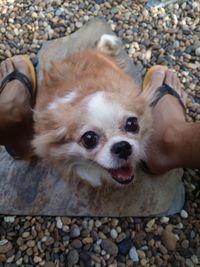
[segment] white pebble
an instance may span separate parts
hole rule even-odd
[[[114,229],[112,229],[110,233],[111,237],[114,239],[116,239],[118,235],[117,231]]]
[[[8,222],[13,223],[15,220],[15,216],[5,216],[4,219],[5,222]]]
[[[57,217],[56,220],[56,225],[58,229],[62,229],[63,224],[60,217]]]
[[[102,250],[101,253],[102,256],[106,255],[106,251],[104,250]]]
[[[76,27],[78,28],[80,28],[84,25],[80,22],[76,22]]]
[[[148,49],[145,54],[145,58],[148,62],[151,58],[152,53],[151,49]]]
[[[96,242],[97,245],[100,245],[102,243],[102,239],[98,239]]]
[[[8,243],[8,240],[4,239],[3,239],[1,240],[0,241],[0,246],[2,246]]]
[[[178,242],[180,239],[178,235],[176,234],[174,234],[175,237]]]
[[[146,224],[147,228],[152,228],[155,222],[155,219],[152,219]]]
[[[33,259],[35,263],[38,263],[42,261],[41,257],[37,256],[33,256],[35,257]]]
[[[186,262],[186,266],[190,267],[194,267],[194,266],[193,262],[189,259],[187,257]]]
[[[85,21],[88,21],[89,20],[89,16],[87,15],[85,15],[84,18]]]
[[[198,257],[196,255],[192,255],[191,258],[192,261],[196,266],[199,262]]]
[[[96,220],[95,223],[95,225],[98,229],[102,224],[100,220]]]
[[[183,224],[181,222],[177,224],[176,227],[178,229],[183,229]]]
[[[187,210],[186,212],[183,208],[180,213],[181,217],[185,219],[189,217],[188,216]]]
[[[14,30],[14,33],[17,37],[19,35],[19,31],[16,27]]]
[[[46,242],[48,238],[49,237],[46,236],[42,237],[41,242]]]
[[[23,258],[22,257],[16,261],[16,265],[21,266],[23,261]]]
[[[3,33],[7,32],[6,31],[6,30],[3,26],[1,29],[2,34]]]
[[[6,262],[7,263],[12,263],[15,257],[15,255],[13,255],[7,259]]]
[[[31,16],[33,17],[31,18],[37,18],[38,16],[36,12],[32,12]]]
[[[160,218],[160,222],[163,223],[168,223],[169,221],[169,217],[164,216]]]
[[[53,37],[54,31],[53,29],[49,28],[48,31],[48,37],[51,39]]]
[[[138,254],[135,247],[134,246],[130,249],[129,254],[129,255],[133,262],[138,262],[139,260]]]
[[[195,52],[196,56],[200,56],[200,47],[196,48]]]

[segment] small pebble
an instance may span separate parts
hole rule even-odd
[[[166,223],[165,224],[169,222],[169,217],[166,217],[164,216],[160,218],[160,222],[162,223]]]
[[[196,48],[195,52],[196,56],[200,56],[200,47]]]
[[[194,265],[198,265],[199,264],[199,260],[197,256],[196,255],[192,255],[191,258],[191,259],[194,264]]]
[[[0,254],[5,254],[9,252],[12,248],[12,243],[10,241],[3,239],[4,240],[0,240]]]
[[[176,247],[177,240],[175,235],[170,231],[168,230],[164,230],[161,235],[161,239],[164,245],[167,249],[171,251],[175,251]]]
[[[122,255],[126,256],[129,252],[133,244],[133,240],[132,242],[131,238],[127,238],[123,240],[119,243],[118,244],[119,251]]]
[[[146,224],[147,228],[152,228],[155,223],[155,219],[152,219]]]
[[[118,248],[116,244],[111,240],[109,239],[104,239],[106,240],[102,240],[101,245],[102,249],[106,251],[107,253],[111,255],[116,256],[118,252]]]
[[[77,250],[72,250],[68,253],[67,258],[68,265],[74,265],[78,263],[79,259],[79,252],[78,254]]]
[[[70,231],[70,237],[74,237],[72,238],[76,237],[79,237],[80,235],[80,230],[78,226],[78,225],[75,224],[71,226]]]
[[[38,263],[42,261],[41,257],[37,256],[33,256],[35,257],[33,259],[35,263]]]
[[[58,229],[62,229],[63,225],[63,224],[60,217],[57,217],[56,220],[56,226]]]
[[[188,215],[187,211],[183,210],[181,210],[180,214],[182,218],[186,219],[187,217],[188,219]]]
[[[191,260],[187,258],[186,261],[186,266],[189,267],[195,267],[192,261],[193,260]]]
[[[129,255],[132,261],[135,262],[139,262],[139,258],[135,247],[134,246],[130,249],[129,254]]]
[[[112,229],[110,233],[110,236],[114,239],[116,239],[118,235],[117,231],[114,229]]]
[[[84,25],[80,22],[76,22],[76,27],[78,28],[80,28]]]
[[[189,241],[187,240],[183,240],[185,241],[182,241],[181,245],[184,249],[188,249],[189,245]]]
[[[5,222],[13,223],[15,220],[15,216],[5,216],[4,219]]]

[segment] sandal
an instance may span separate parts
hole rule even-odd
[[[3,80],[0,86],[0,95],[2,91],[3,91],[7,84],[9,82],[16,79],[23,83],[23,84],[28,91],[31,97],[33,104],[36,93],[36,76],[34,67],[31,61],[27,55],[25,55],[24,54],[23,59],[26,63],[28,66],[30,77],[30,79],[24,74],[20,72],[17,70],[15,70],[7,75]]]
[[[25,87],[28,91],[31,97],[31,102],[32,106],[33,106],[35,102],[36,90],[36,75],[34,67],[30,59],[27,55],[23,55],[23,59],[26,63],[28,67],[29,73],[30,78],[29,78],[24,74],[17,70],[15,70],[7,75],[3,80],[0,86],[0,95],[3,90],[4,90],[6,86],[10,81],[17,80],[21,82]],[[12,149],[7,146],[5,146],[6,151],[15,159],[20,159],[20,158]]]
[[[184,111],[185,113],[185,106],[180,96],[173,88],[166,84],[164,84],[158,88],[155,92],[156,96],[152,102],[151,102],[150,106],[152,107],[156,106],[156,105],[161,98],[167,94],[174,96],[178,100]],[[148,70],[148,71],[144,78],[143,87],[143,91],[147,90],[149,88],[150,82],[152,79],[152,77],[157,69],[161,67],[164,67],[165,70],[169,69],[165,66],[156,65],[152,67]]]

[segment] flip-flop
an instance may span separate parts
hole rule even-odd
[[[10,81],[17,80],[21,82],[25,87],[28,91],[31,97],[31,103],[33,106],[35,102],[36,90],[36,75],[34,67],[30,59],[27,55],[22,55],[23,59],[26,63],[28,67],[29,75],[30,78],[29,78],[24,74],[17,70],[15,70],[7,75],[3,80],[0,86],[0,95],[3,90],[4,90],[6,86]],[[5,147],[6,151],[15,159],[20,159],[20,158],[10,147],[6,146]]]
[[[31,97],[31,103],[34,104],[36,93],[36,75],[34,67],[30,59],[27,55],[22,55],[23,59],[26,63],[28,67],[29,75],[30,78],[29,78],[24,74],[17,70],[15,70],[7,75],[3,80],[1,83],[0,88],[0,95],[5,88],[8,82],[15,80],[17,80],[21,82],[25,87],[28,91]]]
[[[182,107],[185,114],[185,106],[180,96],[173,88],[166,84],[163,84],[163,85],[157,88],[157,90],[155,90],[155,97],[153,97],[153,101],[150,104],[151,108],[155,107],[159,100],[164,96],[168,94],[175,97],[178,101]],[[164,70],[168,70],[167,66],[165,66],[155,65],[149,69],[144,78],[142,91],[143,90],[144,91],[148,90],[149,87],[150,89],[150,84],[152,80],[152,78],[155,72],[160,68],[164,68]],[[147,173],[153,175],[149,169],[145,161],[142,160],[140,163],[140,167]]]
[[[180,96],[173,88],[166,84],[164,84],[158,88],[155,92],[155,97],[151,103],[151,107],[154,107],[158,102],[161,98],[167,94],[168,94],[175,97],[178,100],[184,111],[185,113],[185,106]],[[152,67],[151,67],[148,71],[144,78],[143,87],[143,91],[147,91],[150,86],[150,83],[152,79],[152,77],[157,70],[162,67],[165,70],[169,69],[165,66],[156,65]]]

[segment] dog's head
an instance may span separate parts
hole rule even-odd
[[[94,186],[101,185],[103,179],[121,184],[128,184],[134,179],[136,164],[145,157],[145,152],[148,139],[151,132],[151,113],[147,102],[144,97],[140,95],[132,97],[123,96],[108,92],[100,91],[84,96],[80,96],[78,92],[74,91],[62,97],[58,98],[49,104],[45,111],[35,113],[36,129],[36,133],[33,143],[36,154],[41,157],[58,163],[64,167],[66,172],[74,172]]]

